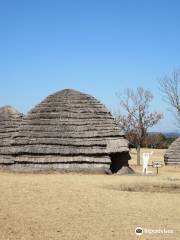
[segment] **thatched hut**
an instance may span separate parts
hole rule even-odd
[[[175,164],[180,164],[180,137],[176,139],[170,146],[166,152],[164,159],[166,165]]]
[[[10,106],[5,106],[0,108],[0,164],[10,164],[14,162],[12,157],[11,154],[10,147],[11,149],[11,140],[12,136],[16,133],[17,129],[19,126],[22,120],[23,114],[19,113],[17,110]]]
[[[43,101],[29,112],[22,122],[17,135],[13,137],[13,154],[16,158],[16,167],[34,169],[47,169],[80,170],[103,171],[110,168],[112,172],[117,172],[123,166],[128,166],[129,154],[128,142],[124,137],[123,133],[120,132],[119,129],[107,108],[92,96],[70,89],[65,89],[49,96]]]

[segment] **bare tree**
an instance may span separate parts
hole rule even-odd
[[[120,113],[121,114],[117,114],[116,120],[120,127],[125,133],[129,141],[136,146],[138,155],[137,158],[137,165],[140,165],[140,147],[142,144],[147,134],[147,130],[159,122],[163,116],[163,115],[164,114],[155,112],[151,113],[149,109],[151,101],[153,100],[153,96],[151,92],[141,87],[140,87],[135,90],[131,89],[126,89],[123,94],[118,95],[118,96],[120,100],[120,105],[121,109],[124,114]]]
[[[160,79],[159,83],[160,85],[160,89],[166,101],[167,101],[171,108],[170,110],[173,112],[177,122],[177,124],[180,128],[180,69],[178,70],[173,72],[171,76],[164,76],[164,77]]]

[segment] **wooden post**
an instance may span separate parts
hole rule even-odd
[[[138,143],[137,150],[137,166],[140,166],[140,145]]]

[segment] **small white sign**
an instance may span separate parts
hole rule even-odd
[[[163,162],[161,161],[154,161],[153,164],[154,169],[155,168],[159,168],[163,166]]]

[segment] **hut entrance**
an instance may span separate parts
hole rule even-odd
[[[129,166],[128,161],[129,159],[130,161],[130,156],[128,152],[122,152],[120,153],[114,153],[110,154],[111,162],[110,169],[112,173],[116,173],[124,166],[128,167]]]

